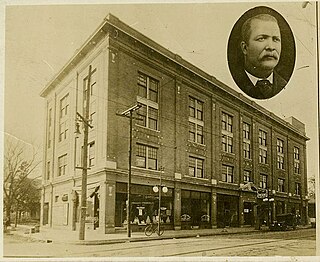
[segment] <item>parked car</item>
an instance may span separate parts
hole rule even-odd
[[[284,231],[291,228],[291,229],[295,230],[297,225],[297,220],[296,215],[291,213],[286,213],[288,214],[282,214],[277,216],[275,221],[272,221],[274,222],[270,224],[269,229],[273,231],[277,231],[281,230]]]
[[[310,223],[312,228],[316,228],[316,218],[312,217],[314,218],[310,218]]]

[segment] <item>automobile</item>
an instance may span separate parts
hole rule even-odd
[[[310,223],[312,228],[316,228],[316,218],[312,217],[311,219],[310,217]]]
[[[297,225],[297,219],[295,214],[290,213],[286,213],[286,214],[277,215],[275,221],[272,221],[274,222],[270,224],[269,229],[272,231],[280,231],[280,230],[284,231],[288,229],[292,229],[295,230]]]

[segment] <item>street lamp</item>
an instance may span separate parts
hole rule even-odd
[[[159,193],[158,214],[158,232],[160,232],[160,226],[161,220],[160,222],[161,218],[160,216],[161,210],[161,192],[166,193],[168,192],[168,188],[165,186],[162,187],[162,173],[164,169],[165,168],[160,168],[160,182],[159,187],[154,185],[153,190],[155,193]]]
[[[132,170],[131,172],[132,160],[132,136],[133,122],[133,118],[138,119],[134,117],[133,116],[133,112],[139,109],[141,106],[142,105],[138,104],[127,109],[121,113],[119,114],[117,113],[118,116],[126,117],[130,119],[130,128],[129,126],[130,131],[129,140],[130,140],[129,145],[129,165],[128,180],[127,199],[127,236],[130,237],[131,237],[131,232],[130,213],[130,209],[131,205],[130,201],[131,189],[131,176]]]
[[[273,203],[274,202],[274,198],[269,198],[269,193],[266,199],[265,197],[263,200],[263,202],[268,202],[268,224],[269,226],[272,221],[272,209],[270,209],[270,203]]]

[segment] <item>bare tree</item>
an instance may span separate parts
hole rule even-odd
[[[34,147],[22,142],[19,140],[10,139],[9,137],[5,136],[4,153],[4,170],[3,193],[4,209],[6,218],[10,220],[10,215],[14,206],[18,203],[17,202],[21,196],[21,192],[25,191],[26,182],[27,178],[31,176],[35,171],[38,166],[39,166],[40,162],[37,158],[37,151]]]
[[[314,199],[315,197],[315,177],[313,176],[309,178],[308,181],[308,194],[311,199]]]

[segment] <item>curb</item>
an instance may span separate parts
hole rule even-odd
[[[195,233],[197,232],[190,233],[184,232],[187,234],[180,234],[165,236],[155,236],[147,237],[145,236],[141,237],[127,238],[129,237],[123,238],[114,239],[92,240],[85,240],[65,241],[61,240],[55,241],[51,239],[38,238],[34,235],[26,234],[23,236],[31,238],[40,242],[49,243],[66,243],[76,245],[103,245],[134,242],[139,242],[159,240],[175,239],[190,238],[195,238],[212,236],[231,235],[243,234],[247,234],[258,233],[256,234],[271,232],[268,230],[260,230],[252,229],[245,231],[223,231],[218,232],[209,232]],[[300,227],[295,230],[300,230],[309,229],[312,227]]]

